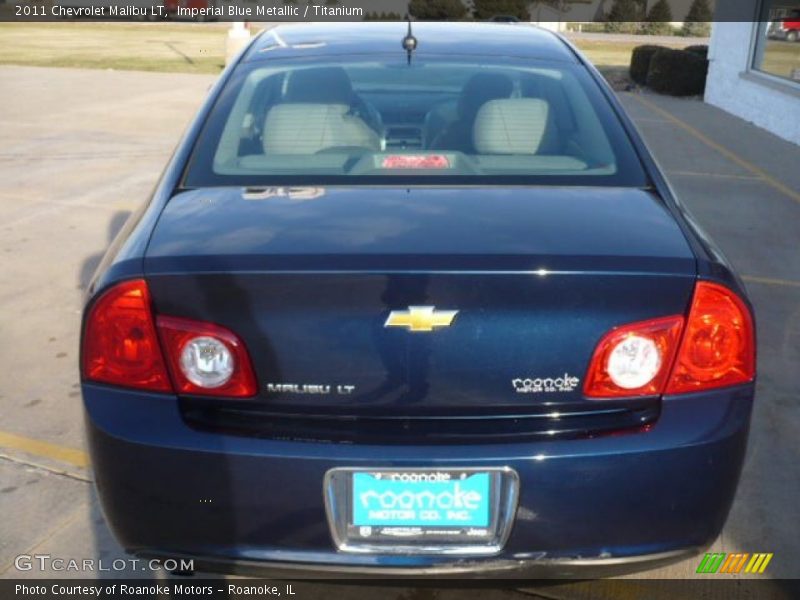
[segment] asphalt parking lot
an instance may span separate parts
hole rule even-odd
[[[82,292],[110,240],[151,189],[181,133],[212,82],[213,76],[4,66],[0,68],[0,131],[0,366],[0,578],[33,578],[57,574],[18,570],[13,559],[20,554],[46,553],[52,556],[113,559],[124,555],[106,528],[92,493],[90,469],[84,449],[77,365],[79,320]],[[800,577],[800,527],[796,505],[800,492],[800,405],[800,148],[698,101],[625,93],[621,97],[683,201],[724,250],[744,278],[756,308],[759,331],[759,382],[748,455],[736,501],[725,529],[712,549],[723,552],[773,552],[766,578]],[[699,560],[695,559],[637,576],[659,578],[692,578]],[[551,598],[588,598],[583,584],[542,588],[535,593]],[[386,598],[446,598],[445,593],[391,587],[380,594]],[[485,592],[479,593],[483,599],[522,597],[521,592]],[[107,572],[102,576],[135,577],[144,573],[130,570]],[[339,588],[342,598],[361,597],[360,588]],[[58,576],[87,576],[81,573],[59,572]]]

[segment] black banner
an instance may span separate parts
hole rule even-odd
[[[585,23],[678,22],[749,21],[783,16],[795,8],[800,10],[800,0],[781,0],[780,6],[771,0],[511,0],[452,0],[431,2],[424,0],[61,0],[0,0],[0,21],[116,20],[257,21],[285,21],[292,22],[325,21],[400,20],[408,15],[417,20],[485,20],[549,23]]]
[[[386,599],[414,597],[435,598],[439,600],[490,600],[494,595],[486,590],[508,590],[497,596],[506,600],[533,598],[563,598],[609,600],[616,598],[631,598],[653,600],[667,600],[697,598],[740,600],[757,598],[761,600],[793,600],[800,597],[800,580],[748,579],[711,576],[702,579],[680,580],[643,580],[631,579],[584,581],[558,580],[491,580],[469,579],[458,580],[414,579],[390,580],[301,580],[293,581],[237,578],[228,580],[194,577],[160,580],[67,579],[27,580],[0,580],[0,597],[4,600],[83,600],[92,599],[115,600],[147,598],[181,599],[236,600],[278,598],[297,600],[335,597],[365,599],[377,598]]]

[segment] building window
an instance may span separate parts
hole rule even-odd
[[[760,4],[759,21],[757,25],[752,64],[752,69],[800,83],[800,0],[763,0]]]

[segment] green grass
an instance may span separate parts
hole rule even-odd
[[[198,73],[218,73],[224,64],[226,28],[209,26],[120,23],[83,23],[65,22],[44,24],[12,23],[0,23],[0,64],[61,67],[91,68]]]
[[[632,50],[637,46],[647,43],[647,41],[637,42],[596,41],[594,40],[573,40],[573,42],[597,67],[601,69],[609,67],[624,67],[629,67]],[[683,39],[678,37],[675,41],[660,45],[673,48],[683,48],[688,45]]]
[[[631,83],[628,70],[633,49],[645,42],[631,42],[584,40],[572,40],[575,44],[592,62],[604,76],[615,90],[625,90]],[[667,47],[682,48],[687,45],[685,41],[677,37],[675,41],[663,45]]]
[[[765,51],[761,70],[782,77],[791,78],[792,72],[796,70],[800,70],[800,43],[796,42],[769,41]]]
[[[226,28],[218,25],[115,23],[85,23],[66,22],[62,23],[0,23],[0,64],[156,71],[198,73],[218,73],[224,64]],[[638,43],[588,40],[577,40],[576,44],[600,70],[618,77],[627,69],[632,50]],[[686,43],[677,37],[673,47],[683,47]]]

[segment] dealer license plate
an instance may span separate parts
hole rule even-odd
[[[326,478],[326,502],[334,536],[340,549],[358,551],[386,549],[390,551],[412,551],[416,548],[475,548],[477,553],[488,553],[503,539],[512,519],[516,501],[517,477],[510,469],[377,469],[332,469]]]
[[[490,523],[491,493],[489,472],[467,473],[454,473],[438,471],[420,472],[372,473],[365,472],[354,473],[352,480],[352,513],[354,526],[399,527],[488,527]]]

